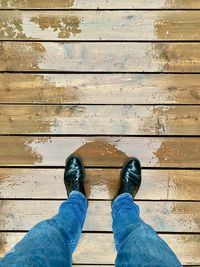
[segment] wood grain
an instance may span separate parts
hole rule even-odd
[[[113,264],[116,256],[116,252],[114,248],[114,242],[112,234],[105,234],[91,233],[89,234],[85,233],[80,240],[79,244],[73,256],[73,263],[86,264],[97,264],[95,263],[104,264]],[[194,265],[200,263],[199,245],[200,239],[200,235],[192,234],[181,235],[177,234],[163,234],[159,236],[164,239],[169,245],[177,255],[183,264],[188,265]],[[10,233],[0,232],[0,256],[4,256],[5,252],[10,250],[16,243],[22,239],[25,233]]]
[[[0,141],[0,166],[64,166],[66,157],[73,153],[77,154],[83,158],[85,166],[97,166],[95,167],[110,166],[121,167],[127,157],[134,156],[139,158],[143,167],[157,167],[200,168],[200,138],[184,138],[138,137],[27,137],[1,136]]]
[[[135,156],[140,159],[143,167],[152,168],[142,170],[143,179],[141,188],[137,196],[137,202],[141,209],[141,217],[156,229],[172,248],[184,265],[200,266],[200,206],[199,185],[200,153],[199,122],[200,86],[200,2],[195,0],[138,0],[134,1],[104,0],[64,0],[53,1],[23,0],[0,0],[0,68],[0,72],[14,72],[0,74],[0,135],[26,135],[24,136],[0,136],[0,206],[1,210],[0,231],[0,257],[23,237],[22,229],[26,231],[38,222],[54,215],[57,211],[60,204],[66,197],[63,181],[65,158],[73,152],[82,157],[87,168],[86,191],[90,201],[84,231],[89,232],[83,234],[78,247],[73,257],[74,266],[112,266],[116,255],[111,226],[111,201],[119,186],[119,169],[128,157]],[[157,137],[142,137],[142,135],[157,135]],[[39,134],[44,136],[25,136]],[[137,134],[141,137],[129,137]],[[117,135],[112,138],[106,135]],[[138,11],[132,9],[146,9]]]
[[[149,0],[133,0],[135,1],[127,0],[122,1],[118,0],[100,0],[102,1],[96,0],[55,0],[51,1],[43,0],[44,1],[36,0],[17,0],[19,1],[11,0],[0,0],[0,8],[3,9],[67,9],[125,9],[200,9],[200,5],[199,1],[195,0],[153,0],[155,1]]]
[[[158,232],[174,232],[200,233],[200,202],[167,202],[149,201],[141,202],[137,202],[141,210],[141,217],[145,222],[153,227]],[[1,214],[0,231],[10,231],[14,230],[17,231],[28,230],[36,224],[43,220],[53,217],[58,211],[61,201],[21,200],[0,200]],[[89,203],[86,221],[84,225],[84,231],[95,231],[93,232],[102,231],[112,231],[111,205],[111,201],[90,201]]]
[[[59,134],[100,135],[164,135],[162,136],[171,135],[199,135],[200,129],[200,106],[145,106],[125,105],[115,106],[111,105],[101,106],[102,105],[94,106],[90,105],[78,106],[55,105],[51,106],[37,105],[32,106],[22,105],[18,106],[14,105],[0,105],[0,126],[1,124],[0,134],[43,134],[48,135],[55,134]]]
[[[200,104],[200,74],[188,74],[184,75],[178,74],[11,74],[5,73],[0,75],[0,103],[49,104],[122,104]]]
[[[63,182],[64,169],[38,169],[22,168],[18,169],[14,168],[0,168],[0,198],[5,198],[7,199],[12,198],[51,199],[66,199],[66,193]],[[137,194],[136,199],[149,200],[200,200],[199,190],[200,184],[200,170],[162,170],[150,169],[146,170],[142,169],[142,182],[140,190]],[[115,195],[119,186],[119,179],[120,169],[87,169],[86,170],[86,182],[85,180],[86,193],[89,199],[111,200]]]
[[[106,42],[102,43],[88,42],[81,43],[35,42],[0,42],[0,71],[48,71],[53,72],[57,71],[66,72],[147,72],[200,72],[200,43],[142,43],[137,42],[131,43],[127,42],[119,43],[116,42],[112,43]]]
[[[200,11],[115,11],[89,11],[54,11],[50,13],[49,11],[0,11],[0,40],[95,40],[125,40],[123,41],[148,40],[169,40],[200,40]]]

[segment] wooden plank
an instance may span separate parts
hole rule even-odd
[[[145,222],[153,227],[158,232],[174,232],[200,233],[200,202],[169,202],[149,201],[141,202],[137,202],[141,210],[141,217]],[[28,230],[33,226],[41,221],[50,218],[56,214],[61,203],[61,201],[29,200],[0,200],[1,212],[0,231],[20,231]],[[111,205],[111,201],[90,201],[89,203],[86,221],[84,225],[84,231],[112,231]]]
[[[108,263],[114,263],[115,254],[111,248],[111,244],[113,244],[113,239],[112,235],[108,235],[104,236],[100,234],[95,236],[96,240],[95,245],[94,244],[93,237],[85,234],[82,238],[76,251],[74,255],[74,262],[78,261],[80,257],[82,263],[88,262],[88,258],[89,256],[92,263],[98,262],[102,262],[103,264]],[[169,245],[174,251],[183,264],[199,264],[200,259],[199,248],[199,242],[200,240],[199,235],[193,236],[195,235],[160,235]],[[94,255],[90,257],[90,254],[84,254],[84,249],[82,246],[89,249],[93,246],[95,249]],[[101,255],[100,253],[100,247],[102,247]],[[97,247],[95,246],[97,242]],[[98,256],[98,261],[96,260]],[[106,241],[105,239],[106,236]]]
[[[63,180],[64,169],[49,169],[1,168],[0,171],[0,198],[15,198],[48,199],[66,199],[66,193]],[[154,170],[150,169],[146,170],[142,169],[142,182],[141,187],[135,199],[150,200],[200,200],[199,190],[200,184],[199,173],[200,175],[200,170]],[[104,199],[111,200],[115,195],[119,186],[119,177],[120,169],[90,169],[86,168],[86,180],[85,185],[86,189],[86,193],[89,199]]]
[[[128,42],[118,43],[116,42],[112,43],[106,42],[102,43],[88,42],[81,43],[35,42],[0,42],[0,71],[52,71],[97,72],[175,72],[200,72],[200,43],[142,43],[136,42],[132,43]]]
[[[0,166],[64,166],[66,157],[73,153],[77,154],[83,158],[85,166],[94,166],[99,167],[106,166],[113,167],[111,166],[120,167],[128,157],[134,156],[139,158],[143,167],[165,167],[200,168],[200,138],[184,138],[138,137],[61,137],[27,137],[1,136],[0,141]]]
[[[200,129],[200,106],[146,106],[124,105],[117,106],[109,105],[105,106],[97,105],[99,106],[87,105],[82,106],[54,105],[22,105],[18,106],[14,105],[0,105],[0,126],[1,124],[0,134],[43,134],[47,135],[56,134],[69,134],[92,135],[96,134],[119,135],[180,135],[199,135]]]
[[[133,40],[161,40],[200,40],[200,11],[128,11],[94,11],[90,12],[86,11],[55,11],[50,13],[49,11],[0,11],[0,40],[108,40]]]
[[[32,104],[37,103],[42,104],[46,103],[59,104],[200,104],[200,74],[158,74],[73,74],[11,74],[5,73],[0,75],[0,103],[17,103]]]
[[[10,0],[0,0],[0,8],[3,9],[67,9],[125,9],[200,9],[200,5],[199,1],[195,0],[175,0],[171,1],[161,0],[136,0],[132,1],[128,0],[124,0],[123,2],[119,0],[100,0],[102,1],[96,0],[58,0],[51,1],[43,0],[45,1],[33,0],[20,0],[16,1]]]
[[[114,242],[112,234],[100,234],[96,233],[90,234],[86,233],[82,235],[79,244],[73,256],[73,263],[86,264],[97,264],[95,263],[104,264],[113,264],[116,256],[116,252],[114,246]],[[200,264],[200,256],[199,252],[200,240],[200,235],[192,234],[163,234],[159,236],[164,239],[173,250],[176,254],[183,264],[191,265]],[[22,239],[25,233],[8,233],[0,232],[0,256],[2,256],[13,247],[16,243]]]

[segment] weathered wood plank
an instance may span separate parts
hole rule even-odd
[[[138,137],[27,137],[1,136],[0,141],[0,166],[64,166],[66,157],[73,153],[77,154],[83,158],[85,166],[95,166],[99,167],[106,166],[113,166],[120,167],[129,156],[134,156],[140,159],[143,167],[165,167],[200,168],[200,138],[184,138]]]
[[[63,182],[64,169],[26,169],[22,168],[18,169],[14,168],[2,168],[0,171],[0,198],[15,198],[48,199],[66,199],[66,193]],[[200,200],[199,190],[200,184],[200,170],[146,170],[142,169],[142,182],[141,187],[136,197],[137,199],[150,200]],[[119,186],[119,177],[120,169],[86,169],[86,181],[85,185],[86,189],[86,193],[89,199],[112,199],[115,195]]]
[[[35,42],[9,42],[0,42],[0,71],[52,71],[99,72],[171,72],[200,72],[200,43],[141,43],[137,42],[131,43],[127,42],[119,43],[116,42],[112,43],[106,42],[102,43],[88,42],[81,43]]]
[[[129,11],[94,11],[90,12],[86,11],[55,11],[50,13],[49,11],[0,11],[0,40],[95,40],[148,40],[200,40],[200,11]]]
[[[164,0],[133,0],[135,1],[125,0],[124,1],[116,0],[59,0],[50,1],[44,0],[43,1],[37,0],[17,0],[19,1],[11,0],[0,0],[0,8],[3,9],[200,9],[200,5],[199,1],[195,0]]]
[[[0,126],[1,124],[0,134],[43,134],[47,135],[56,134],[79,134],[92,135],[96,134],[123,135],[193,135],[199,135],[200,131],[200,106],[146,106],[124,105],[117,106],[109,105],[105,106],[97,105],[99,106],[86,105],[82,106],[50,105],[22,105],[18,106],[14,105],[0,105]]]
[[[84,253],[84,249],[82,246],[91,249],[92,245],[95,249],[95,253],[91,256],[90,260],[94,263],[98,256],[98,263],[102,262],[103,264],[108,263],[114,263],[115,253],[112,252],[111,245],[114,247],[112,235],[106,235],[106,241],[105,236],[96,234],[95,238],[98,245],[98,247],[94,246],[93,235],[91,238],[87,235],[82,237],[77,250],[74,256],[74,262],[78,261],[80,256],[84,263],[88,262],[88,257],[90,257],[89,252],[88,254]],[[199,247],[200,237],[199,235],[193,236],[195,235],[160,235],[169,245],[174,251],[183,264],[199,264],[200,260]],[[100,247],[102,247],[102,251],[100,256]],[[89,245],[91,241],[91,246]]]
[[[41,104],[45,103],[75,104],[200,104],[200,75],[198,74],[150,74],[7,74],[0,74],[0,103],[21,103],[32,104],[37,103]]]
[[[101,264],[113,264],[116,256],[116,252],[114,246],[113,234],[90,234],[84,233],[81,238],[78,246],[73,256],[73,263],[92,264],[98,263]],[[192,234],[183,235],[175,234],[163,234],[159,236],[161,236],[169,245],[174,251],[183,264],[192,265],[199,264],[200,262],[199,245],[200,247],[200,235]],[[8,233],[0,232],[0,256],[2,256],[13,247],[16,243],[22,239],[25,233]]]
[[[157,202],[159,201],[143,202],[137,202],[141,210],[141,217],[145,222],[153,227],[156,231],[163,232],[187,232],[196,233],[200,232],[200,202]],[[33,226],[41,221],[49,218],[53,216],[57,213],[61,201],[19,200],[0,200],[1,212],[0,231],[10,231],[15,230],[16,231],[28,230]],[[89,203],[87,217],[84,226],[84,231],[112,231],[111,206],[111,201],[90,201]]]

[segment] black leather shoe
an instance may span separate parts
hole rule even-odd
[[[64,182],[68,196],[69,196],[70,192],[74,190],[79,191],[85,195],[84,183],[85,175],[85,171],[84,166],[82,161],[79,157],[75,155],[72,155],[67,158],[66,163],[64,175]]]
[[[134,198],[140,187],[141,183],[141,166],[139,160],[135,158],[129,158],[125,163],[121,171],[120,176],[120,187],[118,192],[115,198],[119,195],[124,193],[128,193],[132,195],[133,197]]]

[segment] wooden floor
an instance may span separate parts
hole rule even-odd
[[[73,258],[74,265],[103,267],[113,265],[116,254],[114,246],[111,224],[111,201],[119,185],[119,170],[128,156],[136,156],[141,160],[143,179],[141,189],[137,196],[142,218],[158,232],[176,253],[184,266],[200,266],[200,0],[103,0],[99,1],[95,0],[0,0],[0,199],[0,256],[2,257],[34,224],[55,214],[61,202],[66,196],[63,184],[63,173],[66,156],[74,152],[82,157],[87,168],[86,192],[89,198],[89,210],[82,237]]]

